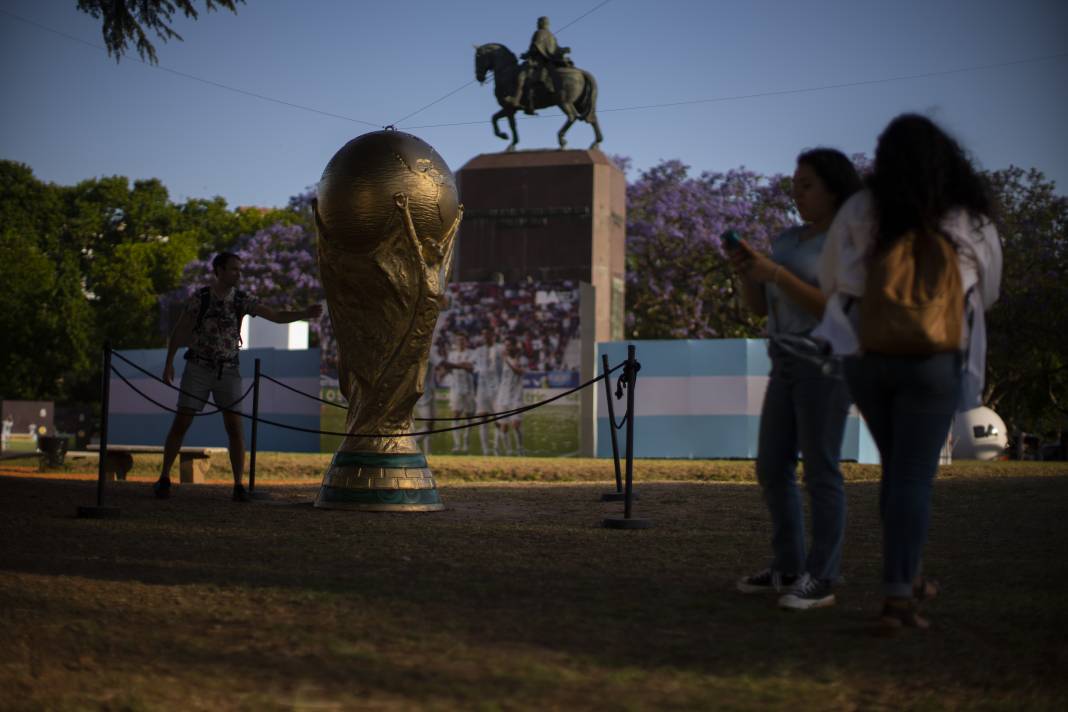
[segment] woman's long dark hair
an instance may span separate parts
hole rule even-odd
[[[958,143],[928,118],[914,114],[904,114],[893,119],[879,137],[872,174],[867,182],[873,197],[877,220],[876,245],[884,248],[910,230],[931,234],[938,232],[941,221],[949,211],[956,208],[963,209],[975,216],[992,216],[993,207],[987,188]]]
[[[815,148],[801,153],[796,160],[798,165],[804,164],[812,169],[820,179],[828,191],[835,196],[835,210],[839,209],[845,201],[862,187],[862,182],[852,161],[841,152],[830,148]]]

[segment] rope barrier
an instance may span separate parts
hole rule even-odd
[[[190,413],[171,408],[153,399],[135,386],[121,374],[113,364],[110,369],[116,375],[130,388],[141,396],[161,409],[177,414],[183,413],[197,417],[209,415],[213,415],[220,412],[239,412],[232,409],[246,398],[253,389],[255,384],[251,384],[241,397],[228,406],[222,407],[217,407],[215,410],[197,413]],[[180,391],[196,399],[208,403],[207,399],[201,398],[184,391]]]
[[[111,351],[112,354],[144,374],[155,380],[180,393],[207,404],[208,400],[184,390],[167,382],[115,351]],[[132,389],[143,397],[159,407],[174,413],[179,412],[161,404],[149,397],[126,380],[112,365],[111,370]],[[238,400],[225,407],[217,407],[216,410],[202,413],[193,413],[195,417],[210,415],[229,410],[247,397],[254,385],[253,383]]]
[[[301,391],[273,378],[267,374],[261,373],[261,378],[268,380],[286,389],[310,399],[318,401],[327,405],[346,410],[348,409],[348,405],[342,405]]]
[[[240,399],[226,408],[220,408],[209,413],[193,414],[198,415],[212,414],[225,410],[257,422],[285,429],[314,434],[348,437],[374,437],[421,436],[454,431],[490,423],[527,412],[565,397],[603,380],[608,384],[611,373],[625,366],[627,362],[623,362],[578,386],[555,396],[536,403],[499,413],[474,416],[466,416],[462,418],[476,421],[457,426],[405,433],[356,433],[316,430],[287,424],[250,415],[231,409],[243,400],[254,389],[255,381]],[[205,400],[164,381],[150,372],[116,352],[111,352],[116,356],[143,373],[175,390],[201,400]],[[156,401],[132,384],[112,365],[111,370],[129,387],[144,398],[158,407],[173,413],[179,412]],[[299,394],[316,400],[320,399],[283,384],[264,374],[260,375]],[[435,420],[456,420],[461,418],[444,418]]]
[[[602,355],[602,373],[578,386],[546,400],[497,414],[479,416],[477,421],[457,426],[406,433],[357,433],[326,431],[304,428],[258,417],[259,382],[261,376],[298,394],[320,400],[261,373],[260,360],[256,359],[254,377],[249,387],[239,399],[214,411],[193,415],[206,415],[223,411],[237,414],[252,421],[252,447],[249,474],[249,492],[251,496],[255,480],[256,436],[257,424],[262,423],[284,429],[313,434],[347,437],[381,437],[418,436],[449,432],[486,424],[532,410],[584,389],[604,380],[618,491],[601,499],[615,499],[621,493],[625,504],[623,518],[605,518],[604,526],[612,528],[647,528],[651,524],[646,520],[632,518],[633,482],[633,441],[634,419],[629,416],[633,413],[636,377],[641,366],[635,357],[635,345],[629,345],[627,360],[609,369],[607,355]],[[112,363],[112,356],[117,355],[123,361],[149,377],[198,400],[207,401],[165,381],[110,348],[110,344],[105,344],[102,383],[102,422],[98,470],[97,507],[78,507],[78,517],[118,517],[119,508],[102,506],[107,454],[110,381],[111,372],[134,392],[163,410],[178,414],[183,412],[160,403],[135,386]],[[620,368],[624,371],[617,380],[615,397],[620,398],[627,390],[627,408],[622,421],[617,425],[614,418],[611,387],[611,374]],[[615,434],[626,423],[626,483],[620,482],[620,460]],[[253,415],[232,409],[253,392]]]
[[[523,406],[523,407],[495,413],[486,413],[470,416],[460,416],[444,418],[412,418],[416,421],[427,422],[467,420],[476,420],[496,416],[508,417],[531,407],[532,406]],[[531,405],[535,407],[547,404],[572,394],[590,385],[600,378],[624,367],[627,362],[622,362],[608,370],[605,374],[553,397]],[[281,386],[286,389],[310,399],[347,410],[347,406],[340,405],[301,391],[277,380],[266,374],[261,373],[261,377]],[[622,395],[617,395],[618,399]]]
[[[616,397],[622,396],[624,377],[626,378],[627,402],[626,417],[626,443],[625,447],[626,469],[623,495],[624,505],[623,518],[615,517],[606,518],[603,522],[605,527],[623,529],[644,529],[652,525],[649,521],[632,517],[632,503],[635,497],[633,486],[634,432],[634,417],[628,417],[634,412],[635,386],[640,365],[635,357],[636,349],[635,344],[628,344],[626,365],[623,375],[617,384]],[[618,452],[615,457],[618,466]],[[614,444],[614,431],[610,431],[613,435]]]
[[[404,433],[356,433],[314,430],[286,424],[262,418],[258,418],[239,412],[240,416],[263,423],[286,429],[322,435],[330,435],[344,437],[364,437],[371,438],[378,437],[419,436],[450,432],[493,422],[529,411],[566,396],[573,392],[589,386],[598,381],[607,378],[605,373],[590,380],[569,392],[561,394],[550,399],[492,416],[475,416],[480,418],[479,421],[451,427]]]
[[[617,380],[615,397],[620,400],[623,395],[623,391],[629,388],[641,367],[640,361],[634,360],[635,365],[632,374],[630,369],[626,368],[629,361],[625,361],[618,365],[624,367],[624,371]],[[615,423],[614,416],[610,414],[610,421],[612,426],[617,430],[621,430],[627,422],[630,413],[629,407],[618,424]],[[606,384],[610,383],[606,380]]]

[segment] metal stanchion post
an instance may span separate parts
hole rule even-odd
[[[652,525],[648,519],[632,518],[633,482],[633,443],[635,416],[635,392],[637,372],[637,363],[635,357],[635,345],[628,345],[628,353],[627,362],[624,368],[627,385],[627,398],[626,459],[626,466],[624,508],[624,517],[609,517],[604,520],[604,526],[609,528],[628,529],[641,529],[648,528]]]
[[[249,486],[248,491],[250,498],[255,496],[255,478],[256,468],[257,446],[258,419],[259,413],[259,393],[261,370],[261,359],[257,358],[255,361],[254,374],[252,415],[250,445],[249,476]]]
[[[112,352],[109,342],[104,345],[101,402],[101,423],[98,468],[97,497],[95,506],[79,506],[77,510],[77,516],[83,518],[116,518],[120,516],[121,508],[104,506],[103,501],[106,464],[108,455],[107,448],[111,360]]]
[[[602,494],[601,501],[619,501],[624,498],[624,494],[618,449],[618,443],[616,431],[613,399],[611,385],[609,361],[607,354],[602,354],[602,372],[604,376],[604,385],[606,396],[610,438],[612,447],[616,486],[616,491]]]

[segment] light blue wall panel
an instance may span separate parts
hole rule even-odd
[[[636,346],[636,357],[641,365],[636,387],[635,452],[636,457],[691,458],[756,458],[761,404],[771,366],[764,339],[724,339],[719,340],[669,340],[598,343],[597,364],[601,364],[601,354],[607,354],[611,368],[626,359],[628,343]],[[854,409],[848,417],[841,459],[877,464],[878,454],[868,429]],[[603,383],[597,393],[597,456],[612,456]],[[614,402],[618,421],[627,407],[625,398]],[[624,430],[618,434],[621,455],[624,447]],[[618,370],[612,377],[613,392],[619,374]]]
[[[148,401],[111,373],[108,441],[113,444],[146,445],[162,445],[173,419],[173,414]],[[320,350],[316,349],[297,350],[247,349],[240,353],[240,370],[243,380],[243,390],[252,384],[256,358],[261,360],[261,373],[312,396],[319,397]],[[161,376],[166,355],[165,349],[120,351],[113,354],[112,365],[136,388],[163,406],[174,409],[179,393],[152,376]],[[292,392],[261,378],[260,393],[260,418],[310,430],[320,430],[320,404],[315,400]],[[258,431],[258,449],[298,452],[318,452],[320,439],[317,434],[284,429],[261,422]],[[197,417],[187,434],[183,445],[201,447],[225,447],[228,442],[220,414]],[[175,385],[179,384],[186,361],[179,356],[175,360]],[[243,413],[252,414],[252,397],[251,393],[241,404]],[[244,419],[246,445],[250,444],[251,420]],[[145,374],[123,358],[150,372]],[[213,410],[214,406],[209,403],[204,410]]]

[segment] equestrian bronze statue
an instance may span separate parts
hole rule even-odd
[[[517,111],[522,109],[528,114],[534,114],[537,109],[558,106],[568,119],[558,132],[559,148],[566,147],[565,133],[577,119],[591,124],[596,137],[590,148],[597,148],[603,139],[596,115],[597,86],[593,74],[575,67],[567,55],[571,48],[559,47],[548,26],[548,18],[539,18],[538,28],[531,40],[530,49],[521,56],[526,60],[521,66],[514,53],[502,44],[493,43],[476,46],[475,65],[476,80],[484,84],[488,72],[493,72],[496,98],[502,109],[492,116],[494,134],[502,139],[510,138],[498,127],[498,120],[507,117],[512,136],[507,151],[513,151],[519,140],[515,118]]]

